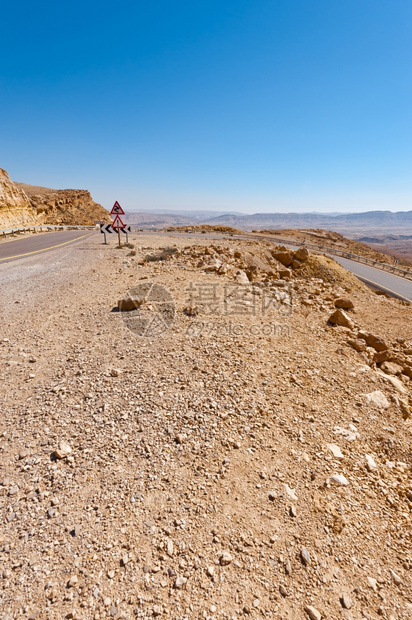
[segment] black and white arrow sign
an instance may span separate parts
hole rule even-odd
[[[110,233],[110,234],[115,232],[111,225],[109,224],[104,224],[100,226],[100,229],[101,233]],[[131,232],[131,226],[129,225],[125,225],[124,227],[119,229],[121,233],[127,234]]]

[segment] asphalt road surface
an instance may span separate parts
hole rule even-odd
[[[337,256],[331,255],[336,261],[363,281],[370,284],[376,288],[387,292],[405,300],[412,301],[412,281],[403,278],[369,266]]]
[[[28,237],[0,244],[0,264],[14,261],[29,255],[39,253],[45,253],[49,250],[58,247],[63,247],[80,239],[95,233],[95,231],[75,230],[67,231],[40,233],[28,236]]]

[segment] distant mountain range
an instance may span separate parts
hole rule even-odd
[[[251,214],[225,213],[218,215],[208,216],[209,212],[184,211],[151,213],[145,212],[127,214],[127,221],[136,226],[147,229],[169,226],[182,226],[194,224],[202,224],[228,226],[246,231],[268,229],[299,228],[319,228],[333,230],[341,233],[364,234],[373,232],[380,233],[407,234],[412,232],[412,210],[407,212],[373,211],[358,213],[341,214],[301,213],[261,213]]]

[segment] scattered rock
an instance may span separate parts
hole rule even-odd
[[[295,258],[296,258],[300,261],[305,262],[309,257],[309,252],[307,248],[303,247],[302,247],[295,251],[294,254]]]
[[[377,390],[366,395],[366,404],[376,406],[377,408],[385,410],[389,408],[390,404],[385,395],[381,391]]]
[[[310,619],[311,620],[320,620],[322,619],[322,615],[321,614],[317,609],[312,606],[307,605],[306,607],[305,605],[305,611],[308,615]]]
[[[327,444],[327,447],[332,453],[335,458],[340,460],[344,459],[344,456],[341,451],[340,447],[335,444]]]
[[[348,594],[344,593],[343,593],[340,598],[340,600],[341,604],[344,609],[351,609],[351,608],[353,604],[352,600]]]
[[[183,589],[187,582],[187,578],[183,576],[177,576],[175,581],[174,584],[174,588],[177,589]]]
[[[336,474],[332,476],[331,475],[330,481],[342,486],[346,486],[349,485],[349,482],[344,475],[340,474]]]
[[[334,300],[334,306],[341,309],[346,310],[350,310],[354,308],[353,302],[348,298],[341,297]]]
[[[354,323],[346,313],[342,309],[338,309],[332,313],[329,318],[329,322],[333,325],[337,325],[345,327],[352,329],[354,328]]]
[[[303,564],[306,566],[310,565],[311,563],[311,558],[308,550],[304,547],[302,547],[300,554],[301,559]]]
[[[229,552],[225,551],[226,552],[223,552],[219,559],[219,562],[221,566],[226,566],[230,564],[233,560],[233,559]]]
[[[59,445],[58,449],[55,450],[55,457],[58,459],[63,459],[70,455],[72,453],[72,449],[71,447],[66,441],[62,440]]]
[[[289,485],[285,484],[283,484],[283,488],[288,498],[293,501],[297,501],[298,499],[296,494],[294,490],[289,487]]]

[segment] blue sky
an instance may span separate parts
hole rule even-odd
[[[86,188],[107,208],[117,199],[126,210],[189,208],[243,211],[357,211],[377,209],[412,210],[412,0],[227,0],[101,2],[40,2],[8,3],[2,7],[2,31],[0,39],[0,167],[6,168],[14,180],[57,188]]]

